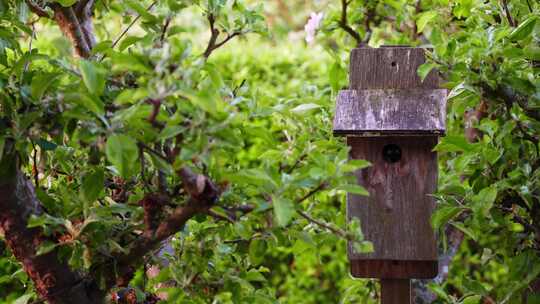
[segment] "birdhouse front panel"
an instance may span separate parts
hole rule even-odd
[[[389,136],[385,137],[348,137],[347,142],[351,148],[350,159],[364,159],[371,162],[372,166],[356,172],[357,182],[369,191],[370,197],[348,194],[347,212],[348,219],[359,219],[364,237],[373,243],[374,249],[373,253],[364,254],[356,252],[352,244],[349,245],[349,258],[352,264],[353,275],[360,277],[386,277],[391,278],[404,277],[429,278],[437,275],[437,249],[435,235],[430,223],[430,219],[435,203],[432,194],[436,191],[437,175],[437,154],[432,151],[437,142],[437,136]],[[410,264],[415,265],[412,269],[400,269]],[[380,261],[387,261],[385,265]]]

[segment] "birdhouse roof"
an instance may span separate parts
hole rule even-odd
[[[446,111],[445,102],[447,91],[443,89],[378,89],[356,90],[345,90],[340,92],[337,101],[333,130],[335,135],[381,136],[394,135],[442,135],[445,131],[445,121]]]

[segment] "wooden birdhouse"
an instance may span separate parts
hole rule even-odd
[[[445,110],[446,90],[439,88],[437,75],[432,71],[422,82],[417,73],[417,68],[425,62],[424,49],[405,47],[384,47],[380,48],[359,48],[352,51],[350,65],[350,88],[340,92],[337,101],[334,123],[334,135],[347,136],[347,144],[351,147],[350,159],[365,159],[372,163],[371,167],[356,172],[357,181],[369,191],[370,197],[349,194],[347,200],[348,219],[359,218],[364,237],[374,244],[374,252],[366,254],[356,252],[350,243],[348,251],[352,276],[362,278],[383,278],[383,303],[407,303],[404,298],[396,298],[392,302],[390,292],[385,295],[385,289],[409,288],[409,278],[434,278],[438,272],[438,262],[436,238],[430,223],[434,202],[432,195],[436,190],[438,172],[437,154],[432,150],[445,130]]]

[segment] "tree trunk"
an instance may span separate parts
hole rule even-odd
[[[57,249],[43,255],[37,255],[37,251],[42,243],[48,239],[39,228],[27,228],[29,218],[33,215],[38,216],[43,213],[41,205],[35,195],[34,188],[32,184],[20,170],[18,158],[12,144],[7,142],[4,153],[0,163],[0,228],[4,235],[6,244],[34,283],[36,291],[41,298],[52,304],[61,304],[74,303],[81,304],[102,303],[105,295],[91,280],[87,280],[78,273],[71,270],[65,261],[59,261]]]

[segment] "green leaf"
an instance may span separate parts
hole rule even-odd
[[[31,89],[31,94],[34,99],[39,101],[50,86],[58,77],[60,75],[56,74],[49,73],[45,73],[43,74],[39,74],[35,76],[32,78]]]
[[[472,240],[477,241],[477,238],[473,230],[472,230],[468,228],[462,223],[452,223],[453,226],[462,231],[465,235],[469,236]]]
[[[540,60],[540,47],[536,46],[528,46],[524,49],[524,53],[527,58],[533,60]]]
[[[369,253],[374,252],[374,246],[372,242],[368,241],[363,241],[361,242],[354,242],[354,248],[357,253]]]
[[[510,40],[515,41],[519,41],[524,39],[531,35],[534,29],[536,23],[537,17],[535,16],[531,16],[524,21],[516,28],[510,33],[509,38]]]
[[[96,170],[83,176],[82,180],[82,184],[81,188],[84,199],[88,202],[93,202],[97,199],[104,188],[104,172],[102,168],[97,168]]]
[[[345,165],[341,166],[341,171],[345,173],[352,172],[366,168],[372,165],[369,161],[359,159],[355,159],[353,160],[349,160]]]
[[[39,247],[36,253],[37,256],[41,255],[46,254],[50,252],[55,249],[58,245],[60,245],[59,243],[55,243],[48,241],[44,241]]]
[[[130,8],[136,11],[141,17],[147,21],[151,22],[155,22],[157,19],[156,17],[149,13],[150,12],[137,1],[130,0],[126,0],[125,2],[128,6]]]
[[[134,54],[115,52],[110,55],[112,59],[113,71],[123,72],[127,71],[131,71],[143,73],[151,73],[152,69],[149,65],[145,57]]]
[[[28,226],[28,228],[40,227],[44,228],[47,226],[64,226],[65,222],[63,219],[51,216],[47,214],[44,214],[39,216],[33,215],[29,218],[27,226]]]
[[[476,215],[478,216],[485,217],[489,215],[489,211],[490,211],[497,197],[498,191],[496,186],[491,186],[481,190],[479,193],[472,198],[473,204],[473,209],[476,213],[480,213]]]
[[[276,184],[274,180],[262,169],[252,168],[254,169],[248,169],[232,174],[228,175],[228,179],[233,182],[241,184],[250,184],[260,186],[270,187],[275,188]]]
[[[507,303],[508,301],[513,295],[515,293],[524,287],[530,284],[530,282],[538,278],[538,275],[540,275],[540,263],[534,263],[530,269],[528,269],[527,274],[524,278],[513,283],[513,285],[510,291],[505,297],[503,301],[500,303]]]
[[[92,48],[92,54],[102,53],[112,49],[112,41],[108,40],[106,40],[98,43]]]
[[[417,32],[419,33],[423,32],[423,31],[427,24],[431,22],[433,20],[438,16],[438,12],[434,10],[431,10],[420,14],[417,21],[416,20],[417,28]]]
[[[248,271],[245,276],[244,279],[251,282],[265,282],[266,280],[266,278],[258,271],[254,269],[252,269]]]
[[[329,71],[329,83],[331,87],[333,92],[337,92],[340,90],[342,81],[347,78],[346,72],[339,63],[340,62],[335,62],[331,67]]]
[[[440,229],[445,225],[451,220],[456,217],[462,212],[465,210],[464,208],[455,206],[442,206],[444,207],[439,207],[435,212],[432,217],[431,222],[434,229]]]
[[[263,239],[254,239],[250,242],[249,247],[249,259],[251,264],[257,266],[255,265],[260,265],[264,260],[264,256],[267,250],[267,244],[265,240]]]
[[[183,132],[185,132],[185,127],[176,125],[167,125],[160,133],[159,135],[159,139],[162,140],[174,137]]]
[[[474,93],[474,90],[469,86],[464,83],[460,83],[460,84],[454,87],[449,93],[446,100],[450,101],[457,98],[462,98]]]
[[[107,158],[111,164],[115,167],[121,177],[129,178],[134,172],[138,162],[138,149],[136,141],[132,138],[122,134],[115,134],[110,137],[107,141],[106,148],[106,154]]]
[[[293,203],[289,199],[281,197],[273,197],[272,201],[273,205],[274,212],[278,225],[283,227],[288,225],[294,214],[295,210]]]
[[[193,94],[187,93],[188,92],[183,93],[194,105],[200,108],[204,111],[214,116],[216,116],[218,113],[221,101],[220,98],[211,92],[211,89],[207,89]]]
[[[482,296],[480,295],[473,295],[475,296],[470,296],[464,299],[461,303],[464,304],[480,304],[482,299]]]
[[[87,94],[69,93],[64,96],[65,100],[71,103],[79,105],[87,109],[97,115],[103,115],[105,111],[104,106],[102,102],[99,98],[94,96],[90,96]]]
[[[134,44],[143,39],[142,37],[133,36],[129,36],[122,40],[122,41],[119,46],[119,50],[122,51],[123,51],[130,46]]]
[[[321,107],[321,106],[316,104],[310,103],[306,103],[308,104],[302,104],[292,109],[291,110],[292,113],[299,114],[305,114]]]
[[[85,246],[83,253],[83,262],[84,268],[88,270],[92,265],[92,257],[90,248],[89,248]]]
[[[336,188],[339,190],[343,190],[349,193],[365,196],[369,196],[369,192],[363,187],[359,185],[353,184],[345,184],[347,185],[342,185]]]
[[[432,63],[428,62],[426,62],[418,67],[417,72],[418,75],[421,79],[421,81],[425,81],[424,80],[431,71],[432,69],[436,67],[436,65]]]
[[[36,143],[43,151],[51,151],[55,150],[58,146],[54,143],[40,138],[40,139],[37,140]]]
[[[472,152],[476,150],[476,146],[470,143],[466,140],[464,136],[460,135],[456,135],[452,136],[447,136],[443,138],[440,142],[434,149],[434,151],[445,152]]]
[[[31,294],[25,294],[19,297],[14,301],[13,300],[12,304],[28,304],[29,300],[33,298],[34,294],[30,293]]]
[[[79,65],[84,83],[90,93],[99,96],[103,93],[105,86],[105,80],[104,73],[97,68],[95,64],[89,61],[85,60],[81,60]]]
[[[60,4],[64,7],[69,7],[75,4],[78,0],[56,0],[55,2],[59,3]]]

